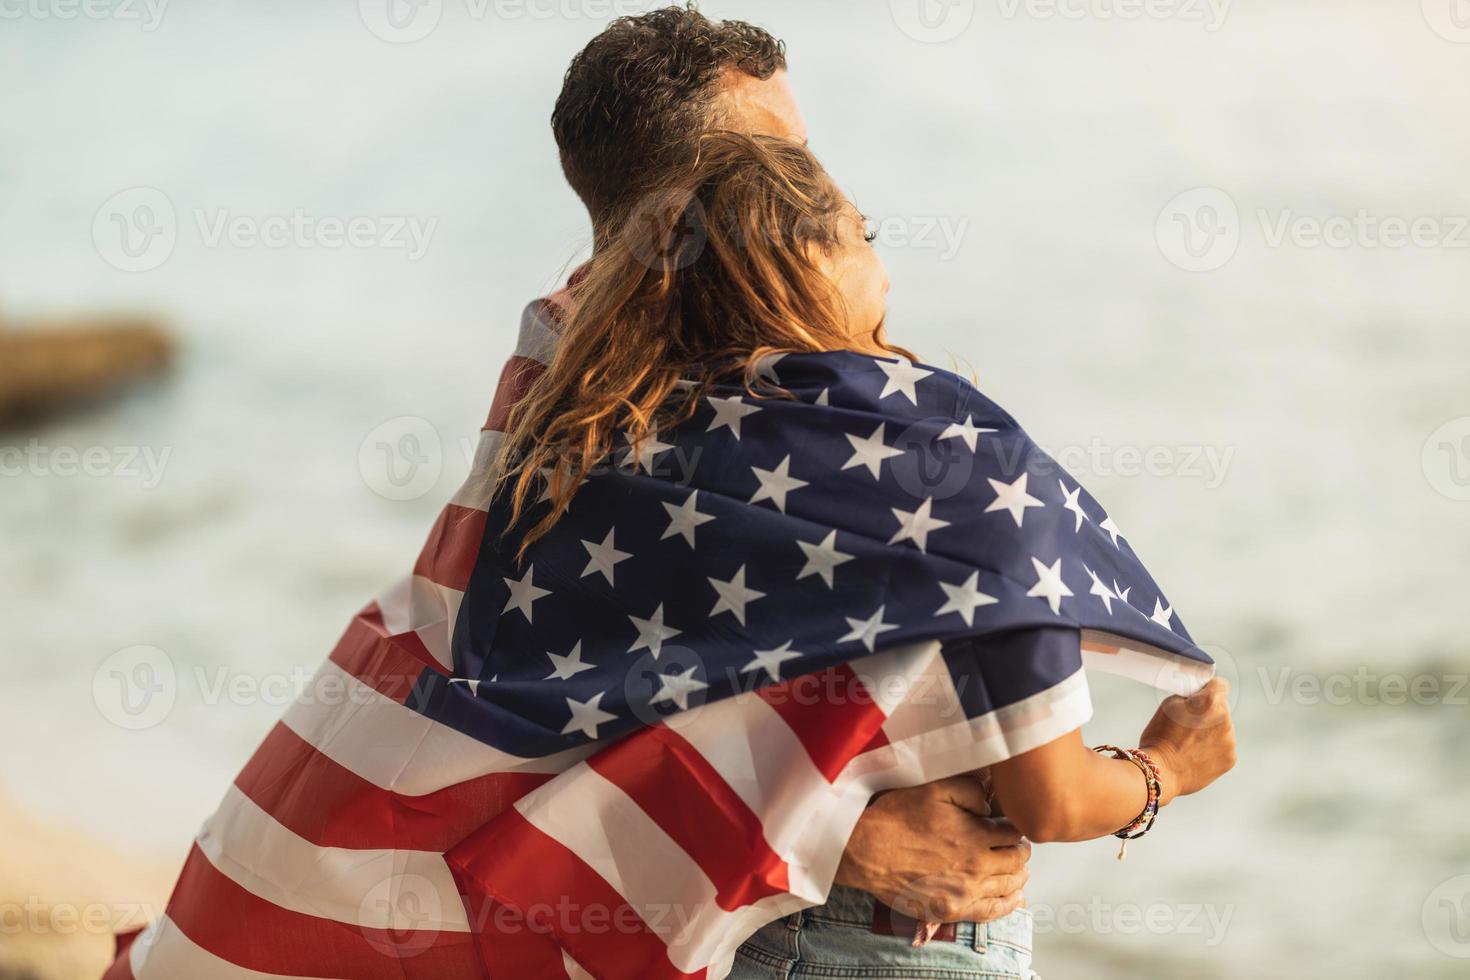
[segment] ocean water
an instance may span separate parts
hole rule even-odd
[[[1470,70],[1470,23],[1450,1],[1239,4],[1090,2],[706,2],[707,12],[756,20],[785,38],[814,149],[878,226],[893,285],[890,333],[932,362],[964,364],[1102,499],[1236,685],[1241,765],[1207,793],[1175,804],[1121,864],[1109,842],[1037,848],[1029,899],[1042,916],[1038,965],[1048,977],[1466,976],[1470,954],[1470,647],[1465,638],[1470,559],[1470,137],[1462,100]],[[443,1],[391,22],[375,3],[112,5],[69,19],[60,0],[27,0],[0,19],[0,324],[75,312],[145,311],[170,324],[182,346],[172,375],[112,402],[1,436],[0,731],[8,745],[0,792],[130,850],[174,861],[289,697],[292,681],[324,657],[351,613],[410,564],[438,509],[460,482],[524,301],[552,287],[588,245],[583,215],[560,177],[546,120],[568,58],[624,3]],[[177,673],[173,709],[146,726],[98,707],[100,684],[160,651]],[[1157,699],[1151,691],[1099,678],[1090,741],[1133,741]],[[291,231],[307,220],[364,221],[361,243],[334,247],[329,231]],[[65,454],[101,448],[85,474]],[[1396,246],[1394,222],[1418,231]]]

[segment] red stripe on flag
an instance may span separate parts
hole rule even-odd
[[[348,977],[358,980],[487,980],[471,933],[370,929],[283,909],[254,895],[217,870],[195,845],[188,858],[167,912],[179,929],[197,945],[232,964],[265,973],[320,977]]]
[[[661,724],[629,737],[586,759],[589,766],[632,798],[700,867],[716,886],[718,906],[728,911],[790,890],[787,865],[766,842],[761,820],[696,749],[671,729]]]
[[[552,778],[548,773],[495,773],[462,782],[423,796],[401,795],[374,785],[329,758],[284,725],[277,723],[237,778],[234,784],[270,816],[297,835],[321,847],[445,851],[528,792]]]
[[[871,748],[875,737],[882,736],[881,728],[886,716],[849,664],[842,664],[817,673],[796,678],[761,689],[757,692],[787,724],[800,740],[815,765],[829,782],[834,780],[852,758]]]
[[[116,937],[116,950],[115,959],[103,976],[101,980],[135,980],[131,965],[129,951],[133,942],[137,937],[137,933],[120,935]]]
[[[449,503],[440,513],[414,568],[414,574],[421,576],[438,585],[465,592],[479,554],[487,518],[486,512]]]
[[[546,370],[545,365],[538,361],[518,355],[513,355],[504,366],[485,429],[495,431],[506,431],[511,410],[523,398],[537,378]]]
[[[467,901],[471,922],[480,952],[482,965],[493,980],[569,980],[561,947],[548,931],[527,928],[519,911],[487,898]],[[462,895],[473,896],[478,892],[473,882],[465,880],[460,872],[451,867],[451,872]]]
[[[448,671],[432,657],[416,633],[387,636],[360,614],[349,626],[329,656],[330,660],[344,671],[390,699],[402,703],[410,697],[426,666],[443,675]]]
[[[483,907],[489,899],[530,914],[529,928],[551,933],[579,964],[601,980],[676,980],[705,977],[706,970],[684,974],[670,961],[664,939],[649,929],[642,916],[576,853],[534,826],[513,807],[445,855],[471,900],[470,908]],[[665,916],[666,921],[683,922],[697,910],[676,910]]]
[[[449,674],[428,649],[417,632],[391,633],[384,620],[382,611],[376,602],[372,602],[359,613],[354,622],[365,625],[379,637],[390,641],[404,653],[440,673]],[[405,672],[411,671],[411,665],[404,667]]]
[[[880,726],[872,738],[862,749],[859,754],[863,754],[878,750],[890,744],[885,730]]]

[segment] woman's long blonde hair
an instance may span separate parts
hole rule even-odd
[[[552,362],[512,411],[500,455],[496,493],[511,493],[513,528],[536,501],[546,501],[544,511],[522,536],[518,556],[553,526],[587,474],[609,456],[624,438],[635,451],[652,429],[678,424],[692,414],[704,389],[716,379],[741,377],[749,394],[770,396],[775,390],[758,382],[757,362],[774,353],[834,350],[854,347],[842,301],[818,261],[838,244],[841,222],[857,220],[841,192],[808,149],[789,140],[720,132],[705,135],[690,171],[652,193],[632,213],[621,233],[598,250],[583,278],[572,287],[570,308]],[[881,322],[869,338],[873,347],[911,357],[883,339]]]

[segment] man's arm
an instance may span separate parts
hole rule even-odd
[[[964,775],[882,794],[870,804],[851,835],[836,875],[836,883],[866,891],[896,911],[920,921],[991,921],[1005,916],[1022,904],[1031,846],[1006,821],[990,819],[984,789],[976,775]]]

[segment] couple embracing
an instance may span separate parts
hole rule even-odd
[[[358,614],[307,693],[270,733],[195,842],[165,916],[123,946],[108,977],[563,978],[1031,977],[1032,927],[1022,894],[1031,842],[1143,837],[1174,798],[1201,790],[1235,764],[1225,688],[1105,509],[1038,449],[1012,417],[959,375],[921,362],[885,330],[886,275],[859,212],[809,150],[781,44],[761,29],[673,7],[615,21],[573,60],[552,118],[565,175],[593,218],[595,253],[562,290],[527,307],[517,352],[504,368],[470,481],[445,508],[411,574]],[[1172,691],[1131,747],[1086,747],[1079,731],[1091,712],[1083,665],[1126,673]]]

